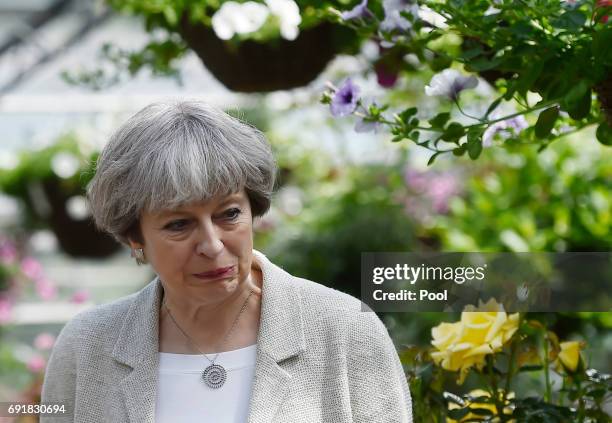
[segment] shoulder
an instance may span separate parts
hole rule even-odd
[[[117,325],[121,325],[126,313],[134,302],[138,292],[104,304],[96,306],[81,312],[72,318],[65,326],[63,331],[72,335],[78,336],[99,335],[103,336],[105,332],[111,331],[117,329]]]
[[[302,310],[306,318],[322,323],[330,329],[342,330],[350,343],[354,345],[365,344],[375,342],[382,343],[388,346],[390,340],[387,328],[374,311],[359,299],[340,291],[322,284],[298,277],[292,277],[300,293]]]

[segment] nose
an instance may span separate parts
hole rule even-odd
[[[218,256],[222,252],[224,245],[219,233],[218,229],[212,222],[204,223],[199,231],[198,242],[196,246],[196,254],[205,256],[211,258]]]

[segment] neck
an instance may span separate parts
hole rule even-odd
[[[258,333],[261,304],[261,291],[262,283],[259,271],[253,271],[250,275],[233,294],[220,302],[212,304],[208,304],[201,302],[196,299],[172,294],[171,290],[165,290],[162,306],[160,310],[159,341],[159,351],[189,354],[223,352],[254,344]],[[230,335],[225,339],[232,326]],[[189,338],[184,335],[183,331],[187,334]]]

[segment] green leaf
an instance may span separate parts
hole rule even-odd
[[[462,156],[466,151],[467,143],[464,143],[458,147],[454,148],[452,152],[454,156]]]
[[[503,99],[503,97],[499,97],[501,98],[498,98],[492,103],[491,104],[487,110],[485,115],[484,118],[486,119],[499,105]]]
[[[599,142],[604,145],[608,146],[612,146],[612,126],[603,121],[598,127],[596,133],[596,137]]]
[[[562,103],[563,108],[569,113],[572,118],[577,120],[585,117],[589,115],[591,104],[591,90],[590,85],[587,80],[582,80],[575,84],[563,98]]]
[[[178,22],[178,16],[176,11],[174,7],[169,5],[165,7],[164,6],[163,12],[166,20],[170,26],[175,26]]]
[[[483,148],[482,146],[482,142],[478,141],[476,142],[471,142],[467,143],[467,148],[469,157],[473,160],[477,159],[481,153]]]
[[[436,152],[430,157],[427,163],[427,167],[428,166],[432,165],[437,157],[438,156],[443,153],[441,152]]]
[[[431,69],[435,72],[439,72],[449,67],[452,63],[452,59],[445,55],[443,56],[437,56],[432,60],[430,61],[429,65]]]
[[[578,102],[584,95],[586,93],[590,90],[590,85],[586,80],[581,80],[571,88],[564,97],[563,100],[564,104],[572,105]]]
[[[418,111],[416,107],[412,107],[407,109],[398,114],[398,116],[401,122],[408,123],[408,122],[412,116],[413,117],[417,112]]]
[[[471,408],[470,406],[470,410],[473,414],[483,416],[488,416],[493,415],[493,411],[488,409],[482,408]]]
[[[539,116],[535,125],[535,134],[537,138],[544,138],[549,135],[554,126],[555,122],[559,115],[559,106],[553,106],[541,112]]]
[[[593,56],[597,58],[597,61],[607,66],[612,66],[612,48],[608,48],[612,43],[612,25],[607,25],[607,27],[593,34],[593,41],[591,47],[591,52]]]
[[[525,372],[538,371],[542,369],[544,367],[541,365],[523,365],[525,366],[521,366],[518,371],[521,372]]]
[[[473,160],[477,159],[481,153],[483,148],[482,143],[482,136],[484,132],[484,128],[478,127],[473,127],[468,130],[467,137],[467,144],[467,150],[469,157]]]
[[[591,91],[590,89],[573,105],[568,107],[567,111],[571,118],[575,120],[579,120],[589,116],[591,109],[592,100],[591,95]]]
[[[477,56],[481,55],[484,52],[483,47],[479,45],[473,48],[466,50],[461,53],[461,57],[466,60],[468,60],[472,59]]]
[[[544,62],[540,60],[536,60],[535,63],[524,72],[522,77],[517,81],[516,85],[516,89],[521,95],[525,96],[527,91],[531,89],[536,80],[538,79],[542,72],[544,67]]]
[[[574,9],[566,12],[558,18],[552,21],[553,26],[557,28],[562,29],[573,32],[577,32],[580,28],[584,26],[587,18],[580,10]]]
[[[438,128],[442,129],[448,121],[450,118],[450,113],[446,112],[442,112],[437,115],[433,118],[428,121],[432,128]]]
[[[457,409],[449,410],[448,413],[448,417],[449,417],[455,420],[462,420],[466,415],[470,413],[470,409],[469,407],[466,407]]]
[[[468,62],[466,66],[466,70],[473,72],[480,72],[488,70],[495,68],[504,61],[500,58],[490,59],[484,58],[480,58],[472,62]]]
[[[443,141],[453,142],[457,142],[465,133],[465,128],[461,124],[456,122],[452,122],[445,130],[441,137]]]

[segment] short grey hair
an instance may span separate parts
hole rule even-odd
[[[87,189],[87,193],[94,221],[98,228],[109,233],[122,243],[129,244],[130,239],[142,242],[139,220],[142,212],[176,208],[195,201],[206,201],[218,195],[227,195],[245,189],[251,206],[253,217],[261,216],[269,209],[276,172],[276,165],[269,142],[259,130],[232,117],[220,110],[200,101],[178,101],[169,103],[154,103],[139,111],[117,130],[102,151],[97,161],[96,172]]]

